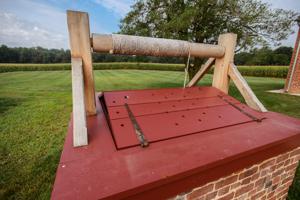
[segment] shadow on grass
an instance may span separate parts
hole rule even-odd
[[[2,114],[7,111],[13,107],[15,107],[22,103],[23,100],[20,98],[2,97],[0,97],[0,114]]]

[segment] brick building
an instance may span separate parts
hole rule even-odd
[[[290,93],[296,94],[300,94],[300,29],[299,27],[297,39],[296,40],[294,49],[290,64],[289,70],[285,84],[285,86],[284,91]],[[300,28],[300,16],[297,21]]]

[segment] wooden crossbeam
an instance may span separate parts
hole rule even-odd
[[[160,38],[146,37],[127,35],[114,34],[110,35],[105,34],[92,34],[92,46],[94,52],[105,52],[115,54],[139,55],[154,56],[165,56],[186,57],[190,55],[192,57],[216,57],[220,58],[224,56],[225,51],[224,47],[220,45],[216,45],[199,43],[195,43],[187,41]]]
[[[191,87],[196,85],[199,80],[206,74],[213,64],[215,60],[215,58],[209,58],[203,66],[202,64],[202,66],[192,79],[190,81],[187,85],[187,87]]]
[[[72,88],[73,110],[73,146],[77,147],[80,146],[87,145],[88,143],[87,131],[86,118],[85,102],[84,93],[83,67],[82,64],[83,63],[81,58],[71,58],[72,72]]]
[[[230,63],[229,66],[228,74],[244,98],[248,106],[254,109],[262,112],[266,112],[267,110],[264,106],[259,100],[254,93],[240,73],[237,68],[233,63]]]

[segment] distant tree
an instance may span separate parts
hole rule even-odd
[[[187,40],[195,42],[215,43],[219,34],[229,32],[235,32],[238,36],[238,43],[239,49],[246,49],[258,44],[265,45],[271,43],[276,43],[281,40],[286,38],[292,32],[291,28],[297,15],[296,12],[280,9],[271,9],[269,4],[261,2],[260,0],[167,0],[138,0],[132,7],[131,11],[122,19],[120,25],[121,33],[133,35],[160,37]],[[194,61],[194,67],[190,66],[190,78],[197,71],[203,62],[202,59],[196,58]]]
[[[235,59],[235,63],[238,65],[289,65],[293,50],[293,48],[289,47],[282,46],[274,50],[272,50],[268,47],[263,47],[259,49],[256,48],[248,52],[241,52],[236,54]]]
[[[70,63],[70,50],[58,49],[46,49],[41,47],[25,48],[21,47],[13,48],[8,47],[4,45],[0,45],[0,63]],[[289,65],[293,49],[290,47],[285,47],[283,46],[273,50],[267,47],[265,47],[258,49],[254,49],[250,51],[242,52],[237,53],[235,57],[235,63],[238,65]],[[93,52],[92,57],[94,62],[141,62],[164,63],[182,63],[184,59],[175,57],[162,57],[140,56],[117,55],[94,53]]]
[[[283,47],[279,47],[273,51],[274,55],[273,56],[274,63],[277,65],[289,65],[292,55],[293,51],[293,48],[292,47],[288,47],[282,46]]]
[[[58,49],[47,49],[40,47],[25,48],[23,47],[11,48],[4,45],[3,45],[1,46],[0,47],[0,63],[63,63],[70,62],[70,50]]]
[[[293,48],[292,47],[283,46],[276,48],[274,51],[274,53],[279,54],[284,54],[290,57],[291,57],[293,52]]]
[[[241,53],[237,53],[235,56],[234,61],[235,59],[235,64],[238,65],[244,65],[248,62],[247,61],[251,60],[251,59],[253,55],[251,53],[247,52],[239,52]]]
[[[274,54],[272,55],[273,61],[271,65],[289,65],[290,61],[290,57],[287,56],[289,55],[283,54]]]
[[[250,61],[246,62],[246,64],[257,65],[272,65],[274,64],[273,59],[273,54],[272,50],[268,47],[264,47],[260,49],[254,49],[252,52],[253,56],[251,57]]]

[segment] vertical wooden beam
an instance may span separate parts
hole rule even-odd
[[[87,13],[74,11],[67,11],[67,20],[68,24],[69,36],[71,51],[71,57],[75,57],[82,58],[83,64],[84,85],[85,99],[85,106],[87,115],[92,115],[96,114],[95,97],[94,81],[93,72],[92,62],[91,49],[90,37],[89,18]]]
[[[84,95],[84,83],[83,78],[82,59],[80,58],[71,58],[72,70],[72,87],[73,109],[73,146],[77,147],[80,146],[87,145],[88,143],[86,120],[85,100]]]
[[[227,33],[219,36],[218,43],[218,45],[225,47],[225,53],[223,57],[221,58],[217,58],[215,62],[213,81],[212,85],[217,88],[221,90],[225,93],[228,93],[229,85],[229,81],[228,72],[229,64],[233,62],[234,58],[234,53],[236,45],[237,35],[232,33]]]

